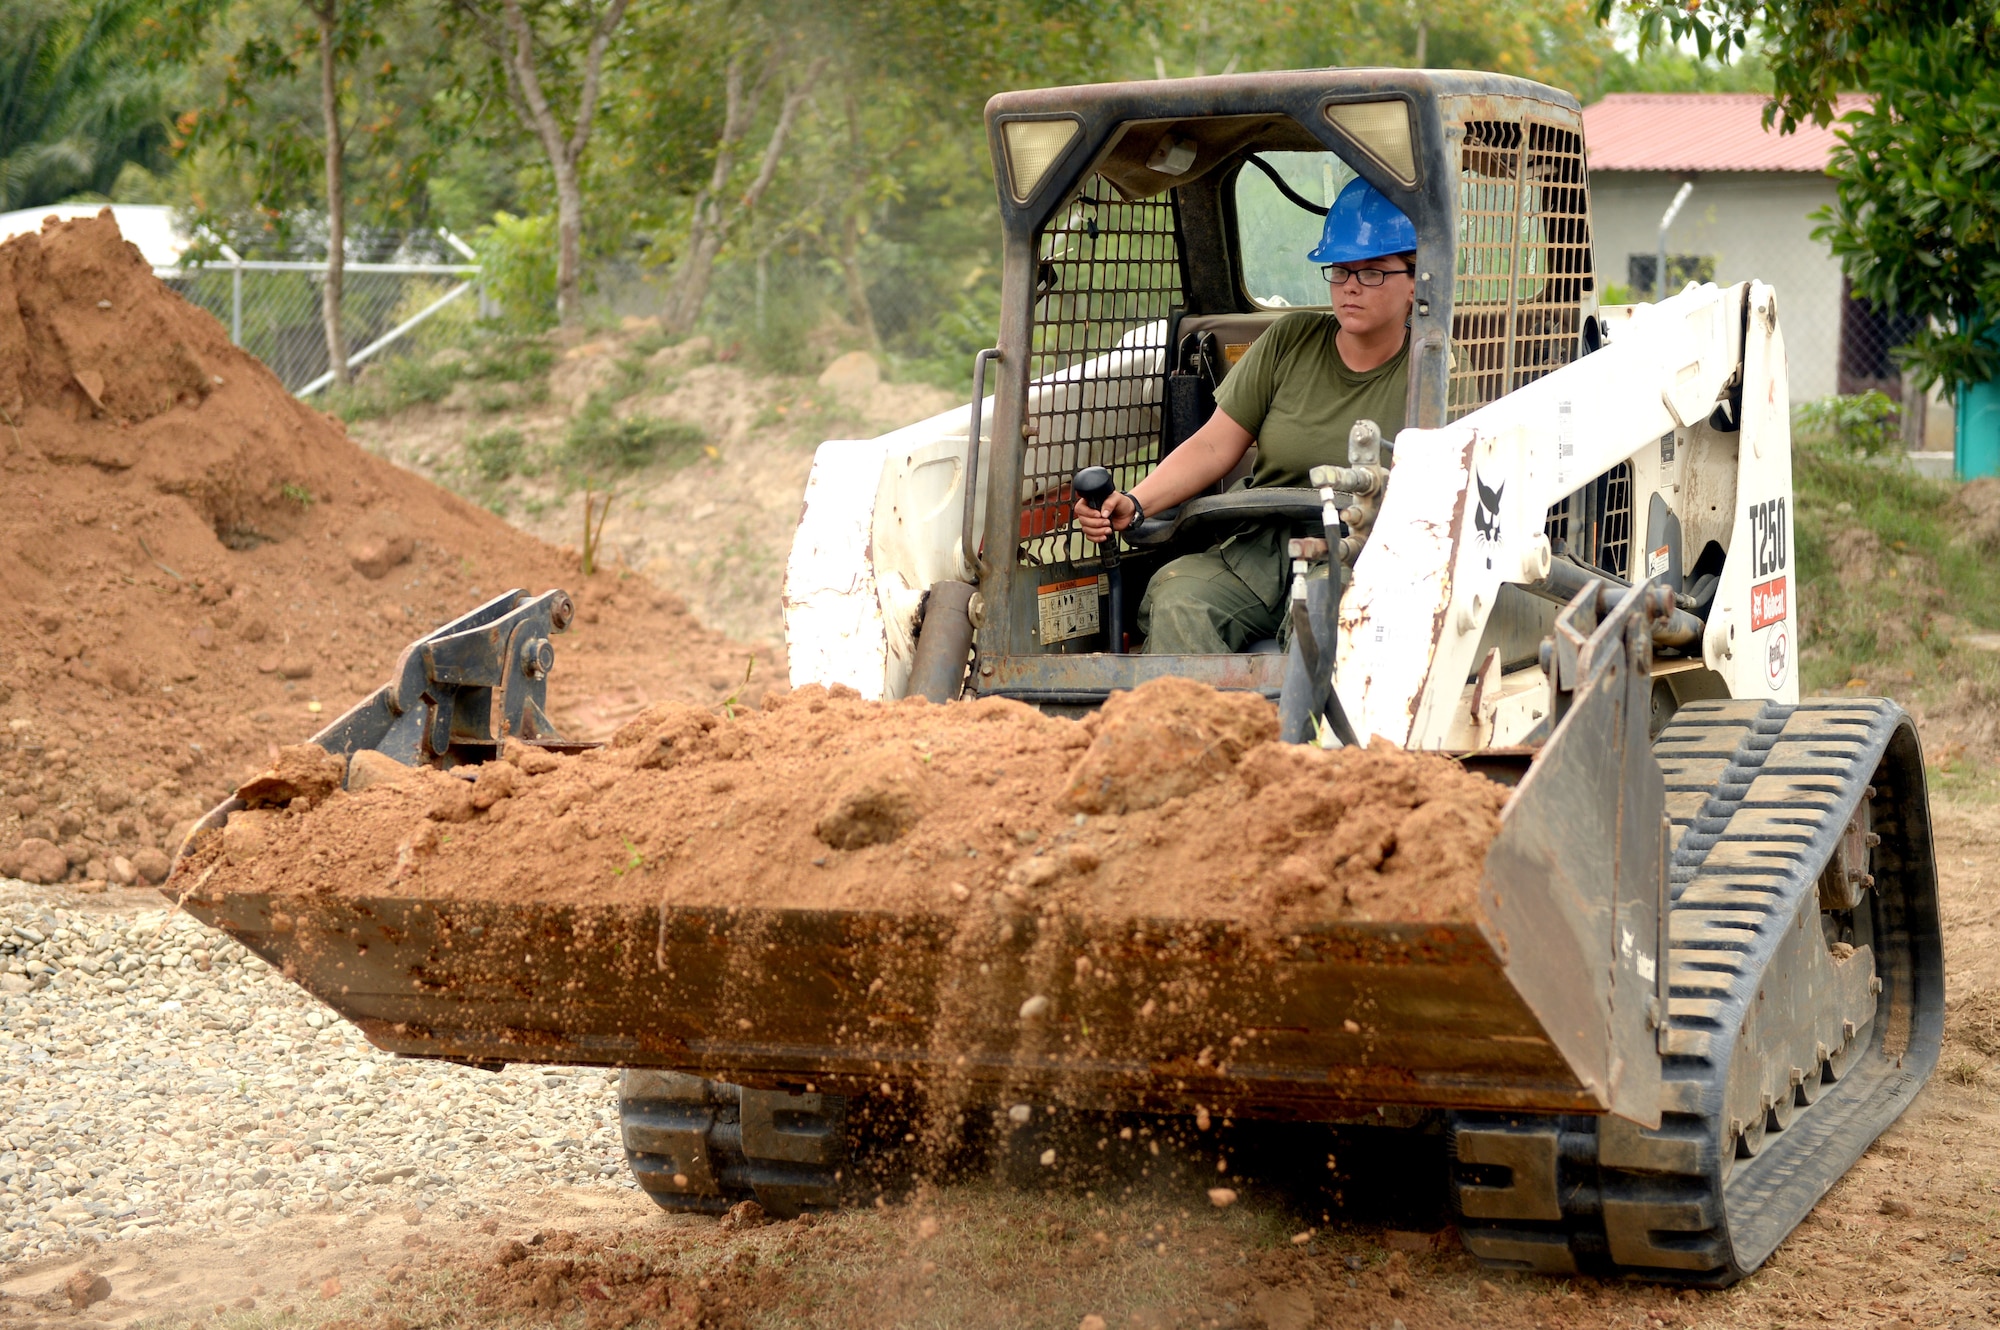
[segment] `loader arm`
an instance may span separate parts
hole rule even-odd
[[[1524,741],[1550,716],[1548,685],[1536,659],[1493,661],[1488,629],[1505,588],[1547,590],[1563,560],[1553,548],[1544,515],[1573,491],[1623,463],[1631,463],[1630,493],[1670,496],[1675,532],[1718,547],[1725,561],[1698,640],[1655,663],[1656,673],[1705,669],[1724,696],[1783,702],[1798,700],[1788,582],[1791,573],[1789,407],[1775,293],[1762,282],[1694,286],[1661,304],[1631,308],[1600,349],[1440,429],[1405,429],[1396,439],[1394,476],[1341,608],[1334,684],[1358,731],[1417,748],[1503,746]],[[1640,537],[1636,501],[1624,520],[1632,524],[1632,583],[1665,574],[1670,550]]]

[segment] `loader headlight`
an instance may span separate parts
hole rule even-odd
[[[1406,185],[1413,185],[1416,179],[1409,108],[1404,99],[1392,99],[1328,104],[1324,109],[1329,121],[1359,145]]]
[[[1063,118],[1042,120],[1016,120],[1005,122],[1002,129],[1008,163],[1011,192],[1016,202],[1026,202],[1054,163],[1080,133],[1081,126],[1075,119]]]

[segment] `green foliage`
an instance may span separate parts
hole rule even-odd
[[[518,383],[544,376],[554,364],[556,352],[537,336],[501,335],[482,342],[473,348],[463,368],[464,377],[499,383]]]
[[[1947,29],[1964,21],[1982,22],[1991,17],[1992,0],[1756,0],[1591,0],[1600,23],[1622,14],[1637,27],[1642,51],[1672,50],[1666,43],[1694,42],[1699,58],[1725,64],[1744,54],[1758,57],[1769,69],[1774,102],[1766,111],[1767,122],[1776,121],[1785,132],[1808,121],[1824,125],[1833,122],[1836,97],[1845,90],[1874,87],[1876,44]]]
[[[1826,448],[1804,447],[1794,450],[1795,540],[1801,591],[1801,684],[1807,693],[1851,690],[1885,694],[1925,706],[1935,720],[2000,697],[2000,659],[1961,641],[1966,632],[2000,631],[2000,580],[1992,576],[1992,553],[1969,536],[1951,484]]]
[[[788,290],[783,299],[768,300],[760,318],[753,307],[735,329],[756,367],[778,374],[805,374],[820,369],[821,356],[809,337],[823,319],[825,296],[815,300],[809,286]]]
[[[1717,63],[1666,45],[1654,45],[1632,56],[1616,49],[1608,56],[1595,86],[1579,92],[1588,101],[1613,92],[1652,92],[1661,93],[1772,92],[1772,75],[1754,31],[1749,37],[1749,45],[1726,63]]]
[[[171,128],[167,109],[173,80],[152,62],[173,0],[5,0],[0,5],[0,211],[54,204],[80,192],[107,195],[128,163],[155,170],[165,166]]]
[[[457,383],[461,374],[460,363],[450,359],[393,356],[365,367],[353,384],[344,389],[331,384],[324,394],[323,408],[347,421],[377,419],[416,405],[441,401]]]
[[[182,151],[178,190],[194,220],[249,257],[292,257],[293,248],[324,249],[326,126],[320,99],[321,34],[312,9],[323,6],[332,18],[346,213],[351,234],[370,227],[399,230],[426,225],[429,214],[429,182],[454,138],[455,118],[439,96],[445,59],[436,42],[428,7],[373,0],[174,0],[216,10],[203,30],[207,47],[190,72],[191,91],[178,122]]]
[[[1876,99],[1872,108],[1851,113],[1830,169],[1839,192],[1816,235],[1829,240],[1859,296],[1925,321],[1898,357],[1924,388],[1939,382],[1954,396],[1958,384],[2000,378],[2000,170],[1992,145],[2000,140],[2000,17],[1990,6],[1982,16],[1878,39],[1867,54],[1866,73]]]
[[[563,446],[563,460],[579,472],[595,476],[614,475],[657,463],[676,467],[685,465],[701,456],[709,438],[704,430],[693,423],[636,413],[620,417],[613,413],[612,400],[602,392],[592,395],[572,419]]]
[[[520,217],[502,211],[479,230],[473,244],[481,259],[484,294],[499,309],[498,324],[514,332],[537,333],[554,326],[556,298],[556,219],[551,213]]]
[[[1793,415],[1794,434],[1802,445],[1829,445],[1846,454],[1863,457],[1885,457],[1901,450],[1900,407],[1883,392],[1872,390],[1856,395],[1833,395],[1795,405]]]
[[[760,367],[801,374],[850,345],[879,350],[895,374],[965,389],[972,354],[997,334],[999,217],[980,108],[998,90],[1126,78],[1369,63],[1425,63],[1519,73],[1593,95],[1598,88],[1713,75],[1685,61],[1627,61],[1592,19],[1592,0],[1510,0],[1427,8],[1399,0],[1331,0],[1315,7],[1244,0],[1169,5],[1160,0],[870,0],[829,7],[798,0],[683,0],[635,6],[610,47],[591,146],[583,161],[585,267],[613,258],[663,274],[686,257],[693,199],[716,171],[731,61],[741,57],[747,87],[771,79],[717,197],[738,200],[760,175],[783,89],[825,60],[756,211],[726,238],[703,327]],[[478,248],[500,328],[532,335],[555,322],[557,201],[546,149],[520,121],[491,42],[490,0],[412,7],[385,0],[343,0],[343,96],[356,227],[447,224]],[[298,0],[161,0],[223,7],[198,68],[199,94],[175,188],[240,249],[252,255],[311,240],[320,188],[316,52]],[[574,126],[585,52],[573,39],[605,5],[533,0],[527,6],[558,121]],[[514,405],[517,397],[481,388],[476,404]]]
[[[2000,158],[1989,147],[2000,134],[2000,5],[1990,0],[1692,0],[1623,0],[1647,40],[1693,38],[1701,52],[1726,60],[1755,31],[1763,40],[1775,94],[1765,116],[1787,130],[1802,122],[1832,123],[1841,91],[1864,87],[1875,95],[1870,106],[1843,115],[1842,138],[1830,166],[1839,194],[1815,235],[1829,242],[1859,297],[1920,321],[1911,342],[1895,353],[1924,389],[1940,383],[1948,395],[1960,384],[2000,378]],[[1600,17],[1609,17],[1621,0],[1596,0]]]
[[[306,486],[293,482],[287,482],[281,485],[280,492],[283,498],[293,503],[302,510],[309,508],[317,499]]]
[[[523,471],[527,456],[526,442],[519,430],[507,428],[469,438],[465,446],[470,468],[476,476],[487,481],[498,482]]]

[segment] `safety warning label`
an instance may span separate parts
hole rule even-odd
[[[1105,578],[1099,576],[1042,585],[1038,590],[1039,639],[1044,645],[1096,634],[1100,626],[1100,595]]]

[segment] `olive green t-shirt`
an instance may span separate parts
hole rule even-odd
[[[1393,358],[1372,370],[1357,373],[1347,367],[1336,348],[1337,319],[1333,314],[1299,311],[1283,316],[1258,338],[1218,387],[1217,406],[1257,439],[1258,453],[1251,486],[1308,486],[1310,468],[1316,465],[1346,465],[1348,434],[1356,419],[1371,419],[1379,425],[1383,438],[1391,441],[1404,424],[1407,388],[1408,338]]]

